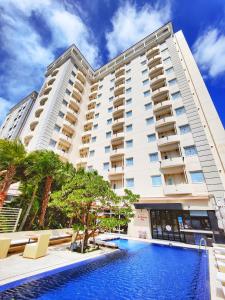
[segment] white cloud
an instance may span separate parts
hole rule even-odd
[[[90,64],[95,67],[99,65],[99,53],[92,34],[78,14],[79,9],[76,5],[71,6],[66,1],[44,0],[37,0],[33,1],[29,0],[2,0],[0,3],[1,19],[0,21],[2,26],[0,34],[2,51],[6,54],[2,62],[1,67],[3,70],[0,75],[0,80],[1,92],[4,92],[4,96],[11,100],[12,102],[16,102],[26,95],[34,88],[39,88],[43,80],[45,69],[55,58],[54,52],[56,49],[67,48],[74,42],[88,60]],[[46,36],[41,36],[37,29],[30,23],[34,15],[40,20],[44,20],[45,24],[51,37],[49,40],[43,41]]]
[[[195,58],[197,62],[202,70],[209,74],[210,77],[215,77],[225,72],[225,35],[220,33],[217,28],[210,28],[200,36],[198,38],[193,46],[193,50]]]
[[[12,103],[6,99],[5,99],[1,97],[0,98],[0,113],[1,111],[0,116],[0,126],[1,124],[9,110],[12,107]]]
[[[169,1],[160,2],[156,2],[154,6],[149,4],[144,5],[140,10],[135,3],[131,3],[130,1],[126,1],[120,6],[111,20],[112,24],[112,31],[106,34],[107,46],[109,53],[110,58],[114,57],[119,53],[123,51],[154,31],[164,24],[169,21],[171,13]]]

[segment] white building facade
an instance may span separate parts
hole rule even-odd
[[[133,46],[99,69],[94,71],[77,48],[73,45],[47,68],[46,79],[21,134],[22,139],[28,151],[39,149],[50,149],[58,153],[63,160],[72,162],[76,167],[83,167],[89,170],[96,169],[111,185],[117,194],[122,194],[125,187],[140,195],[140,201],[135,206],[135,217],[129,225],[128,232],[131,236],[184,241],[194,243],[198,233],[207,238],[225,228],[224,191],[225,183],[225,138],[224,129],[186,41],[181,31],[174,33],[170,22]]]

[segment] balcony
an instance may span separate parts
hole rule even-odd
[[[59,71],[59,69],[55,69],[52,73],[51,76],[53,77],[57,75]]]
[[[119,96],[115,98],[113,102],[114,109],[115,108],[119,106],[124,105],[125,97],[123,96]]]
[[[24,142],[25,146],[29,146],[27,145],[29,144],[31,139],[32,139],[33,135],[32,134],[25,137],[24,138]]]
[[[124,118],[118,118],[120,119],[113,120],[113,122],[112,127],[113,131],[122,131],[123,129],[123,127],[125,120]]]
[[[77,114],[71,110],[69,109],[67,113],[66,114],[66,121],[67,119],[70,123],[75,124],[77,120]]]
[[[123,67],[121,67],[115,71],[115,77],[117,78],[125,74],[125,68]]]
[[[155,56],[156,55],[158,55],[160,53],[159,46],[156,46],[152,48],[147,51],[146,55],[147,59],[149,59]]]
[[[71,99],[69,104],[69,108],[70,108],[77,113],[78,113],[80,109],[79,102],[75,100],[75,101]]]
[[[53,151],[57,152],[55,153],[58,154],[61,161],[66,162],[68,161],[68,150],[65,150],[58,148]]]
[[[84,150],[89,149],[90,145],[90,143],[85,143],[79,146],[79,148],[80,151],[86,151]]]
[[[161,113],[163,109],[164,110],[171,109],[172,107],[172,101],[170,100],[165,100],[167,101],[160,102],[154,105],[154,106],[153,110],[155,114],[157,113]]]
[[[158,102],[166,100],[169,98],[169,91],[167,86],[163,86],[165,87],[162,87],[152,92],[152,101],[154,102]]]
[[[97,91],[98,89],[98,82],[97,82],[91,85],[91,92]]]
[[[175,121],[175,120],[174,116],[169,116],[162,118],[156,121],[155,126],[157,130],[161,128],[162,127],[167,126],[174,125]]]
[[[172,173],[173,174],[180,173],[184,166],[185,166],[184,159],[183,157],[170,157],[172,158],[164,159],[162,160],[160,164],[161,169],[162,169],[164,174],[168,174]],[[172,169],[171,171],[167,169]]]
[[[91,131],[93,125],[93,121],[86,121],[84,124],[84,128],[85,132],[90,131]]]
[[[125,136],[124,132],[117,132],[119,133],[115,133],[113,134],[111,139],[112,143],[114,142],[123,140]]]
[[[191,195],[192,193],[192,186],[189,184],[187,184],[183,183],[185,184],[169,185],[164,185],[163,188],[164,193],[166,196],[175,195]]]
[[[66,120],[63,120],[63,127],[64,127],[72,134],[74,134],[75,131],[74,126],[73,124]]]
[[[86,113],[86,119],[89,120],[94,119],[94,115],[95,111],[94,109],[89,111]]]
[[[114,91],[114,93],[115,97],[120,95],[124,94],[125,88],[125,84],[120,84],[122,85],[117,86]]]
[[[40,108],[36,110],[35,115],[36,118],[39,118],[44,109],[42,108]]]
[[[72,99],[73,97],[76,101],[81,102],[82,96],[80,92],[78,91],[80,90],[75,89],[77,90],[73,90],[72,97]]]
[[[149,76],[152,81],[155,77],[157,77],[162,74],[164,69],[163,68],[163,64],[158,64],[158,65],[152,68],[151,69],[149,73]]]
[[[38,125],[38,121],[34,121],[30,123],[30,130],[33,131],[34,131],[37,125]]]
[[[180,139],[178,135],[172,135],[168,136],[158,139],[157,143],[159,148],[161,149],[159,150],[163,150],[164,148],[168,148],[169,146],[174,145],[175,145],[176,148],[176,146],[180,141]]]
[[[87,138],[91,137],[91,130],[89,130],[84,132],[83,132],[81,136],[83,138]]]
[[[113,112],[113,117],[114,119],[123,118],[124,116],[124,114],[125,106],[120,106],[116,108],[115,108]]]
[[[161,56],[159,55],[157,55],[153,57],[149,60],[148,66],[150,70],[160,64],[162,64]]]
[[[125,152],[124,147],[120,147],[122,148],[113,149],[111,150],[110,155],[110,160],[113,161],[123,161],[124,154]]]
[[[125,195],[124,188],[116,188],[114,190],[112,186],[112,188],[113,190],[116,195],[120,196],[124,196]]]
[[[108,177],[112,180],[119,180],[124,174],[124,170],[123,166],[118,166],[116,167],[111,167],[109,170]]]
[[[96,105],[96,101],[93,101],[89,103],[88,106],[88,110],[90,110],[95,109]]]
[[[82,95],[84,88],[83,84],[79,81],[76,80],[74,84],[74,88],[78,90]]]
[[[72,138],[67,136],[63,134],[60,134],[59,140],[59,144],[65,146],[68,150],[71,145],[72,143]]]
[[[86,80],[85,75],[80,71],[78,71],[77,75],[77,79],[81,81],[83,84],[84,85]]]
[[[40,98],[40,105],[43,106],[44,106],[46,102],[48,99],[47,97],[43,96]]]
[[[118,77],[115,81],[115,87],[119,86],[120,84],[124,84],[125,80],[125,76],[122,76]]]
[[[89,99],[90,101],[96,99],[97,97],[97,92],[95,91],[93,92],[91,92],[89,96]]]

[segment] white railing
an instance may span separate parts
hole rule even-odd
[[[12,232],[16,231],[16,230],[18,223],[22,210],[23,209],[17,208],[12,208],[2,207],[0,210],[0,233]]]

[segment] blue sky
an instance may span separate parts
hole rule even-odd
[[[225,0],[159,0],[149,1],[139,0],[135,1],[129,0],[125,1],[115,0],[84,0],[80,1],[70,0],[0,0],[0,41],[1,45],[0,50],[1,61],[0,66],[0,122],[2,121],[9,108],[34,89],[39,90],[44,79],[44,73],[47,65],[74,42],[95,69],[100,66],[168,21],[173,21],[174,31],[182,30],[195,57],[223,124],[225,125]]]

